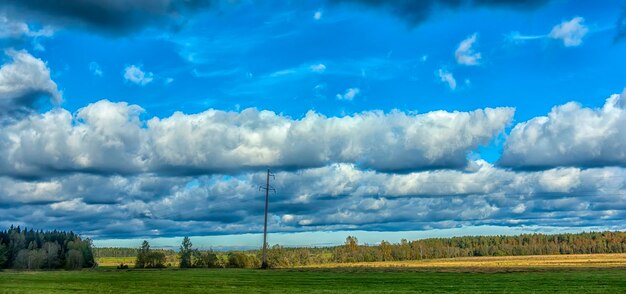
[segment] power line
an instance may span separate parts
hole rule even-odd
[[[265,269],[268,268],[267,259],[267,227],[268,211],[269,195],[269,191],[277,192],[270,184],[270,177],[275,178],[274,174],[271,173],[270,168],[267,171],[266,186],[260,186],[258,190],[265,190],[265,201],[264,224],[263,246],[262,253],[262,263],[261,268]]]

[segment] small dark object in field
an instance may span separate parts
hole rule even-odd
[[[119,266],[117,266],[117,269],[127,269],[130,267],[126,264],[122,263],[121,262]]]

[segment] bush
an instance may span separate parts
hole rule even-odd
[[[228,256],[228,266],[232,268],[256,268],[260,267],[260,263],[259,259],[255,256],[240,252],[231,252]]]

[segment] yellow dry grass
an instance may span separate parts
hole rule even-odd
[[[136,257],[99,257],[101,258],[96,258],[96,262],[97,262],[99,266],[116,266],[120,265],[121,262],[130,266],[134,266],[135,261]]]
[[[303,268],[361,268],[376,268],[387,267],[391,268],[454,269],[523,269],[558,268],[611,268],[626,267],[626,254],[576,254],[574,255],[542,255],[520,256],[490,257],[470,257],[413,261],[373,262],[345,263],[333,263],[303,266]]]
[[[136,259],[136,257],[100,257],[95,259],[99,266],[104,267],[111,267],[120,265],[122,263],[127,265],[130,267],[134,267]],[[166,260],[165,264],[171,266],[178,266],[178,261],[176,256],[166,256]]]

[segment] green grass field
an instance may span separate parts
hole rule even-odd
[[[0,272],[0,292],[5,293],[175,293],[238,292],[244,293],[259,292],[290,293],[331,292],[373,293],[388,292],[460,292],[483,293],[530,293],[534,292],[581,293],[626,293],[626,269],[584,269],[517,272],[477,273],[467,272],[439,272],[431,270],[383,269],[360,269],[254,270],[226,269],[202,269],[180,270],[176,269],[119,271],[109,270],[30,272],[20,272],[10,271]]]

